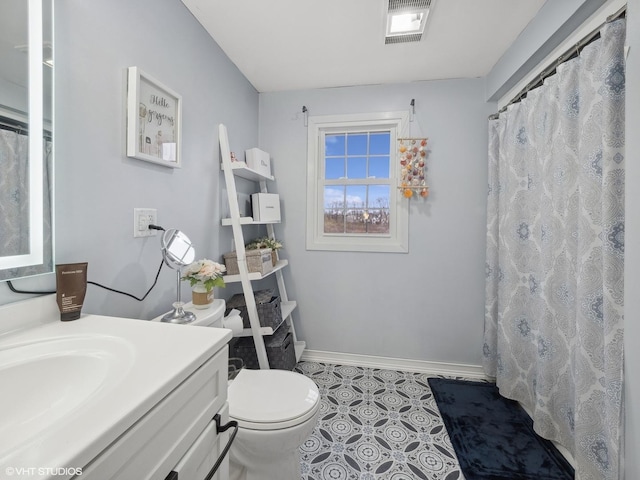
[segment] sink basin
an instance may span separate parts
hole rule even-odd
[[[46,430],[50,429],[63,419],[67,420],[80,413],[92,400],[111,388],[120,380],[133,365],[134,358],[133,349],[126,339],[104,335],[73,335],[41,339],[0,346],[0,384],[3,390],[0,399],[0,459],[9,451],[34,439]]]
[[[231,338],[231,331],[223,329],[187,327],[158,322],[85,314],[77,321],[61,322],[55,295],[46,295],[0,306],[0,473],[3,479],[8,468],[27,468],[29,480],[69,480],[73,474],[47,474],[49,468],[70,469],[83,468],[82,478],[117,478],[116,470],[131,461],[147,463],[153,456],[138,459],[134,452],[158,440],[154,434],[170,422],[168,417],[150,415],[172,393],[222,349]],[[118,444],[118,456],[103,456]],[[144,475],[129,475],[120,478],[142,478]],[[202,388],[197,394],[206,395],[210,390]],[[108,476],[102,469],[114,469]]]

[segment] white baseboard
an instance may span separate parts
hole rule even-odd
[[[347,365],[412,372],[433,374],[454,377],[462,377],[472,379],[487,379],[481,366],[405,359],[386,357],[323,351],[311,350],[305,350],[302,355],[301,361],[311,361],[330,364]]]

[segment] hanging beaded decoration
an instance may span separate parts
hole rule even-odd
[[[402,190],[404,198],[411,198],[415,195],[419,195],[424,198],[428,197],[429,193],[429,188],[426,184],[425,175],[425,167],[427,152],[427,138],[398,138],[399,145],[398,147],[400,162],[400,185],[397,187]]]

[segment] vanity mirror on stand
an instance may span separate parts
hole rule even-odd
[[[172,305],[174,309],[162,318],[162,322],[177,323],[184,324],[193,322],[196,318],[195,313],[183,310],[184,304],[181,300],[181,268],[192,263],[195,257],[195,251],[189,238],[181,231],[174,229],[170,229],[165,231],[161,238],[161,245],[164,261],[171,268],[176,270],[177,278],[177,300]]]

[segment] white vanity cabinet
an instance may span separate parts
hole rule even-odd
[[[89,479],[94,480],[163,480],[170,477],[180,480],[204,480],[221,450],[225,447],[230,431],[219,435],[212,419],[218,414],[227,423],[228,344],[232,331],[221,328],[186,328],[181,325],[84,314],[78,320],[61,323],[54,295],[0,306],[0,381],[3,391],[0,412],[0,472],[9,472],[12,479],[47,480]],[[216,480],[228,480],[228,470],[223,462]]]
[[[218,353],[199,368],[134,425],[96,459],[83,469],[82,479],[96,480],[119,479],[165,479],[175,468],[187,452],[206,429],[213,435],[215,447],[220,439],[215,438],[215,424],[212,420],[215,414],[220,412],[226,406],[227,390],[228,348],[226,344]],[[202,477],[194,477],[186,474],[178,475],[178,479],[204,480],[208,471]]]
[[[222,455],[225,447],[229,441],[229,432],[218,433],[215,421],[212,421],[179,462],[172,470],[171,474],[165,480],[205,480],[212,468]],[[228,452],[211,480],[229,480],[229,456]],[[226,424],[229,420],[229,406],[226,404],[219,413],[222,424]]]

